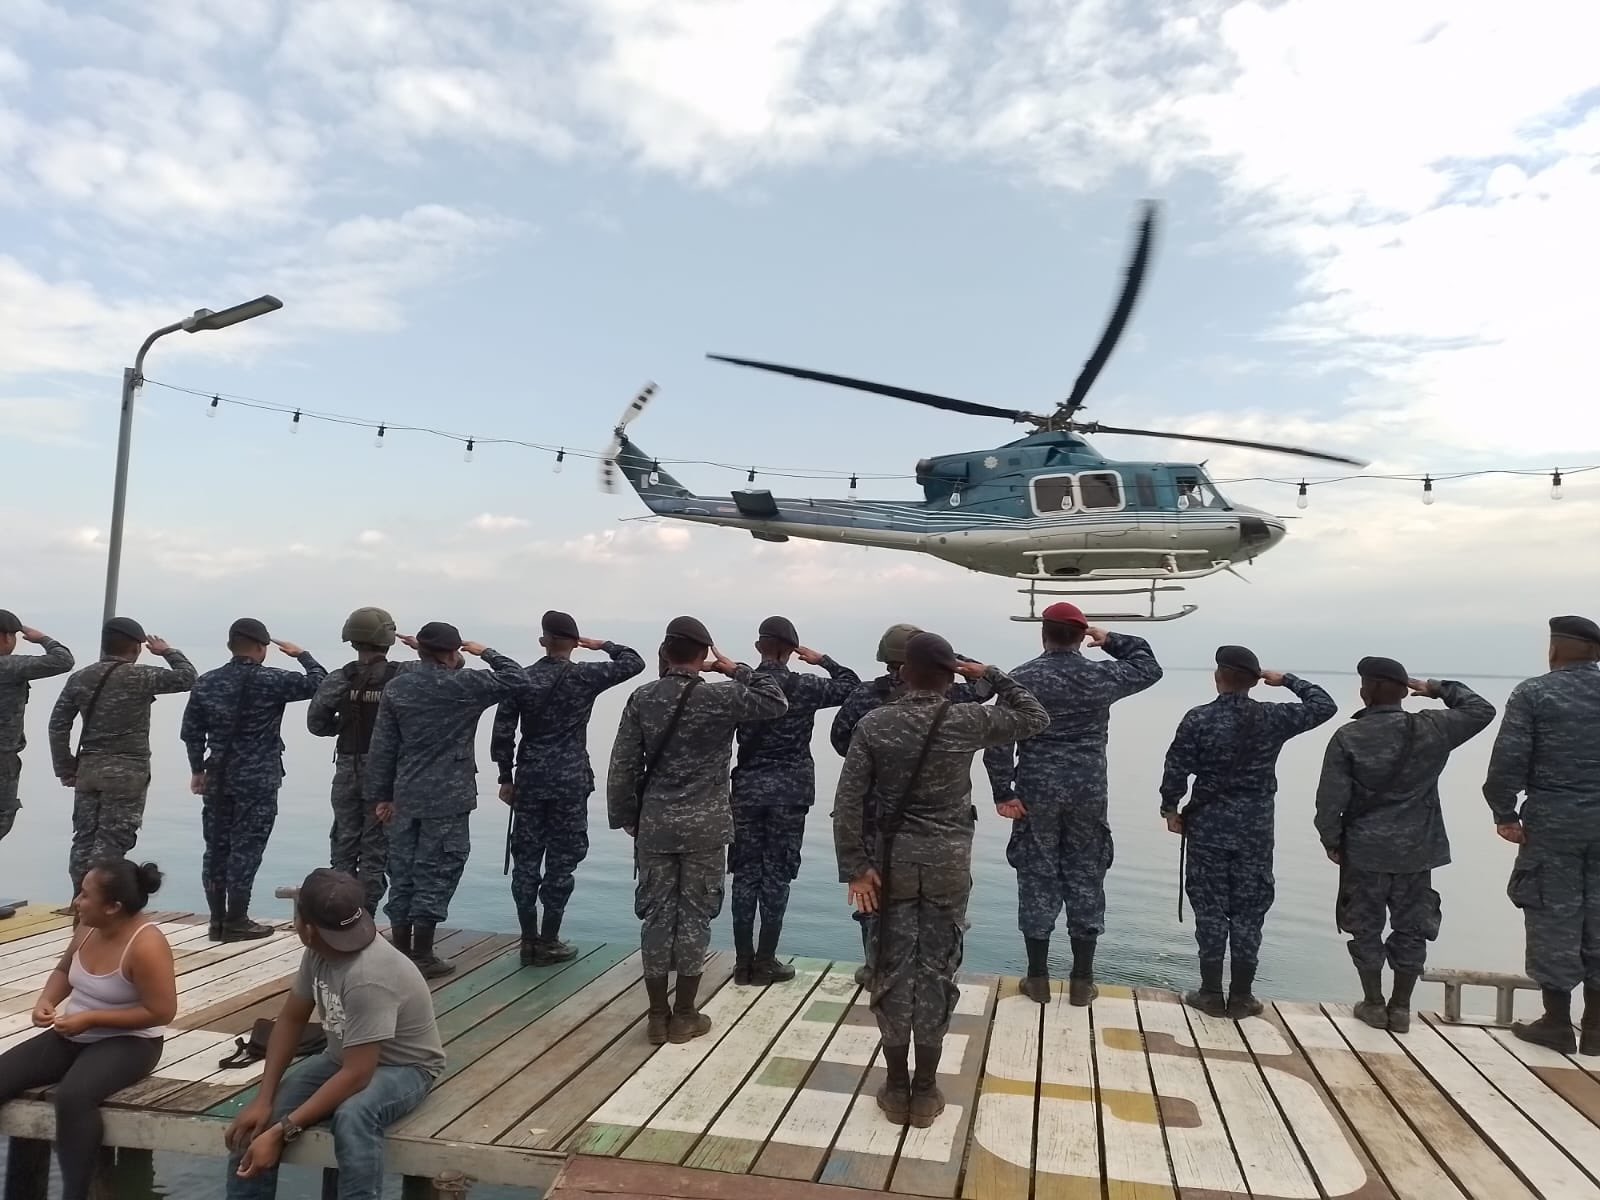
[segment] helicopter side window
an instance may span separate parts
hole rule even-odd
[[[1083,473],[1077,477],[1081,505],[1084,510],[1118,509],[1124,506],[1120,476],[1113,472]]]
[[[1218,493],[1209,483],[1192,476],[1184,476],[1177,479],[1180,508],[1196,507],[1212,509],[1219,509],[1224,507]]]
[[[1155,482],[1151,474],[1145,471],[1140,471],[1135,476],[1135,488],[1138,505],[1146,509],[1153,509],[1157,507],[1157,498]]]
[[[1074,505],[1074,495],[1073,480],[1071,476],[1051,476],[1037,478],[1032,482],[1034,510],[1040,515],[1073,510]]]

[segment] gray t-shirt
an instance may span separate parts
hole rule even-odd
[[[435,1077],[445,1068],[445,1056],[436,1023],[431,993],[414,963],[383,938],[378,937],[357,955],[328,958],[311,949],[306,949],[292,990],[295,997],[315,1001],[328,1042],[327,1054],[341,1064],[343,1048],[381,1042],[379,1063],[385,1066],[419,1066]]]

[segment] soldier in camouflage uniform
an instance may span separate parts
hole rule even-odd
[[[587,729],[598,695],[643,672],[645,663],[635,650],[613,642],[582,637],[573,616],[552,609],[541,620],[543,657],[526,669],[529,690],[500,704],[493,726],[491,757],[499,766],[499,798],[514,808],[510,849],[514,864],[512,890],[522,933],[521,957],[525,965],[550,965],[576,958],[577,948],[559,938],[562,921],[575,886],[574,872],[588,854],[588,800],[596,785],[587,747]],[[606,653],[609,662],[573,662],[572,653],[579,648]],[[544,906],[542,929],[537,905],[541,899]],[[522,734],[520,749],[516,744],[519,723]]]
[[[834,836],[840,880],[848,883],[850,899],[857,909],[880,913],[872,1005],[877,1018],[888,1077],[876,1100],[890,1122],[928,1127],[945,1107],[936,1078],[943,1040],[960,992],[954,979],[961,965],[971,876],[971,850],[976,814],[971,802],[971,758],[977,750],[1035,736],[1049,725],[1049,713],[1025,688],[996,668],[957,659],[946,639],[924,631],[909,639],[901,675],[906,690],[893,702],[870,713],[857,726],[838,784],[834,814]],[[985,681],[998,697],[995,707],[950,703],[946,694],[956,673]],[[871,843],[863,838],[867,804],[876,806],[878,828]],[[910,1074],[910,1047],[916,1046],[915,1077]]]
[[[761,986],[794,978],[794,970],[775,957],[792,884],[799,871],[807,815],[815,800],[815,768],[810,748],[818,710],[840,706],[861,683],[857,674],[829,657],[801,645],[793,623],[784,617],[770,617],[759,626],[756,648],[762,659],[756,673],[776,676],[789,702],[786,715],[770,721],[741,723],[737,735],[737,761],[732,773],[732,803],[736,830],[730,856],[733,925],[736,950],[735,984]],[[787,663],[793,657],[827,672],[827,678],[793,672]],[[760,943],[754,940],[758,906],[761,918]]]
[[[1041,631],[1044,653],[1014,670],[1014,678],[1038,698],[1052,718],[1047,734],[1020,747],[1002,746],[987,751],[984,758],[999,815],[1014,822],[1006,857],[1017,873],[1019,923],[1029,963],[1021,990],[1039,1004],[1050,1002],[1049,944],[1058,917],[1065,908],[1073,960],[1069,980],[1069,1002],[1087,1006],[1097,994],[1092,965],[1098,937],[1104,930],[1105,878],[1115,855],[1108,817],[1107,746],[1111,705],[1155,685],[1163,673],[1145,639],[1090,627],[1082,611],[1071,603],[1057,603],[1044,610]],[[1084,640],[1111,656],[1110,662],[1091,661],[1081,651]]]
[[[1441,921],[1440,897],[1431,887],[1431,871],[1450,862],[1450,852],[1437,783],[1452,751],[1489,726],[1496,709],[1459,681],[1416,681],[1393,659],[1369,656],[1357,663],[1364,708],[1334,734],[1327,747],[1317,793],[1315,826],[1329,859],[1341,867],[1335,921],[1350,936],[1349,950],[1365,994],[1354,1013],[1369,1025],[1403,1033],[1409,1029],[1411,992],[1425,965],[1426,943],[1437,938]],[[1408,694],[1444,700],[1447,709],[1408,713],[1401,705]],[[1385,957],[1394,972],[1394,989],[1385,1003],[1382,973]],[[1390,934],[1386,946],[1383,937],[1386,909]]]
[[[75,789],[69,873],[75,895],[94,861],[127,857],[135,846],[145,809],[150,773],[150,721],[152,704],[156,696],[191,691],[198,673],[186,656],[127,617],[115,617],[103,627],[100,661],[75,672],[64,686],[49,718],[48,733],[54,770],[63,785]],[[165,660],[168,667],[140,665],[137,661],[145,645]],[[78,750],[71,749],[72,725],[82,717]]]
[[[333,813],[329,861],[332,868],[360,879],[365,890],[367,911],[374,915],[386,889],[387,831],[365,798],[364,773],[382,691],[396,674],[417,664],[389,662],[388,654],[396,639],[396,623],[386,610],[366,606],[349,614],[340,636],[357,652],[358,658],[328,675],[307,707],[307,729],[316,737],[337,737],[330,801]]]
[[[1166,757],[1161,793],[1161,814],[1171,831],[1187,839],[1187,895],[1193,908],[1201,974],[1200,989],[1187,993],[1184,1001],[1210,1015],[1238,1020],[1261,1013],[1262,1006],[1253,993],[1264,920],[1275,896],[1273,864],[1277,758],[1287,741],[1332,719],[1338,708],[1324,688],[1291,674],[1262,670],[1256,655],[1244,646],[1224,646],[1215,651],[1217,700],[1189,711],[1180,723]],[[1299,704],[1261,704],[1248,695],[1258,682],[1290,690]],[[1228,996],[1222,992],[1223,959],[1231,944],[1232,973]],[[1194,797],[1180,815],[1179,806],[1193,776]]]
[[[1500,837],[1519,846],[1507,893],[1525,917],[1527,973],[1542,989],[1545,1013],[1540,1019],[1512,1026],[1517,1037],[1565,1053],[1600,1054],[1600,665],[1600,625],[1584,617],[1564,616],[1550,619],[1549,673],[1520,683],[1508,699],[1483,789]],[[1571,1021],[1571,992],[1581,982],[1584,986],[1581,1046],[1575,1042]],[[1527,796],[1519,814],[1518,794]]]
[[[366,797],[388,829],[390,890],[386,907],[394,945],[412,958],[427,979],[442,977],[456,969],[434,954],[435,926],[444,921],[470,852],[470,815],[477,805],[475,740],[483,711],[529,688],[518,662],[477,642],[464,642],[454,625],[431,621],[405,643],[420,652],[418,668],[396,676],[382,692],[365,778]],[[465,670],[462,651],[482,658],[492,670]]]
[[[192,774],[191,793],[203,797],[202,828],[205,846],[201,880],[210,906],[210,940],[229,942],[270,937],[272,926],[253,921],[248,914],[254,881],[276,820],[283,767],[282,717],[287,703],[310,700],[328,674],[312,655],[291,643],[273,640],[263,624],[254,618],[240,618],[229,628],[227,645],[232,661],[199,677],[186,707],[181,730]],[[269,644],[301,663],[302,673],[263,666]]]
[[[735,836],[729,789],[729,767],[735,730],[741,722],[781,717],[789,706],[777,676],[759,673],[716,652],[706,626],[691,616],[670,621],[662,648],[666,675],[635,690],[625,704],[612,750],[607,783],[608,823],[634,837],[637,878],[635,912],[641,923],[643,974],[649,1000],[647,1035],[652,1044],[685,1043],[710,1031],[711,1020],[697,1010],[697,995],[713,922],[721,911],[728,845]],[[731,682],[702,685],[702,671],[724,673]],[[669,973],[677,973],[674,1008],[668,1011]]]
[[[9,834],[21,805],[19,795],[21,764],[20,755],[26,744],[24,733],[24,714],[29,697],[30,681],[59,675],[70,671],[74,664],[73,655],[67,647],[35,629],[23,625],[15,614],[0,608],[0,840]],[[15,655],[19,635],[31,643],[44,646],[43,655]]]

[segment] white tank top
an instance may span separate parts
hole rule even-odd
[[[110,973],[96,974],[87,970],[81,960],[82,946],[96,933],[92,929],[74,954],[69,969],[71,992],[58,1011],[63,1015],[89,1011],[122,1010],[140,1007],[142,1003],[136,987],[123,971],[128,953],[134,941],[151,925],[147,921],[128,939],[116,968]],[[97,1026],[67,1039],[76,1043],[88,1043],[120,1036],[163,1038],[166,1028],[157,1026],[138,1029],[109,1028]]]

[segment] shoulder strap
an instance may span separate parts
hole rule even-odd
[[[118,668],[127,664],[125,660],[116,660],[104,671],[93,690],[82,714],[78,752],[80,754],[90,726],[90,722],[102,692],[110,678]]]
[[[891,814],[885,814],[884,824],[891,830],[897,829],[903,819],[906,804],[913,794],[934,743],[937,734],[943,723],[952,702],[947,699],[941,701],[934,714],[914,765],[899,799],[898,804]]]
[[[637,793],[641,800],[647,791],[655,771],[665,750],[674,738],[685,709],[688,698],[692,692],[702,681],[701,676],[696,675],[689,678],[681,693],[676,706],[667,726],[651,751],[637,789]]]

